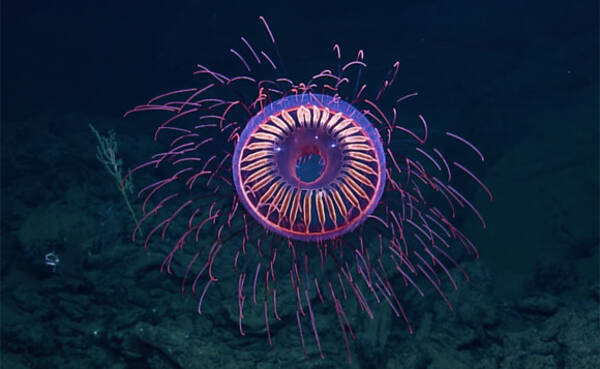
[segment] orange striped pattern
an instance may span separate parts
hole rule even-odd
[[[306,104],[295,108],[281,111],[276,115],[272,115],[258,126],[242,149],[238,173],[246,198],[256,214],[275,229],[279,229],[282,233],[299,235],[314,234],[325,235],[336,232],[347,226],[357,217],[361,216],[373,200],[378,187],[383,185],[379,171],[377,153],[370,139],[357,122],[341,113],[332,111],[328,108],[310,104]],[[277,149],[283,140],[295,132],[306,128],[315,129],[324,129],[335,141],[343,154],[343,162],[337,175],[333,180],[319,188],[304,188],[296,183],[288,183],[278,172],[276,161]]]

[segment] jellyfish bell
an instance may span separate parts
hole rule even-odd
[[[233,156],[233,177],[237,192],[248,212],[268,229],[282,236],[302,241],[318,241],[336,238],[352,231],[366,219],[378,205],[386,182],[386,162],[380,135],[366,117],[351,105],[333,96],[311,93],[291,95],[272,102],[250,120],[242,132]],[[305,175],[300,175],[298,170],[309,165],[311,159],[317,157],[319,162],[313,162],[313,176],[308,169]]]

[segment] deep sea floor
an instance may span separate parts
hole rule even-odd
[[[3,188],[2,313],[2,368],[207,368],[211,367],[234,368],[262,367],[312,368],[596,368],[599,358],[598,308],[599,304],[597,212],[589,205],[597,201],[598,179],[584,174],[597,172],[596,160],[581,160],[595,150],[595,137],[584,130],[553,129],[550,120],[588,120],[594,115],[584,90],[568,110],[540,111],[534,143],[526,138],[497,158],[485,179],[495,191],[495,203],[486,204],[484,193],[479,193],[474,203],[487,215],[489,230],[481,232],[475,218],[463,225],[478,243],[482,259],[461,262],[470,275],[471,283],[461,281],[459,290],[449,296],[456,309],[451,312],[437,295],[409,297],[408,313],[416,331],[411,337],[401,319],[395,319],[386,305],[377,306],[373,321],[354,308],[347,311],[358,337],[352,344],[353,363],[348,365],[335,314],[328,308],[314,307],[326,359],[321,361],[313,341],[307,339],[308,357],[304,359],[293,315],[284,316],[282,321],[272,324],[274,347],[268,348],[262,319],[247,319],[247,336],[239,337],[233,296],[235,285],[225,282],[211,293],[203,316],[196,314],[197,296],[181,296],[178,275],[160,275],[159,267],[170,244],[155,243],[147,252],[129,241],[131,222],[113,181],[94,158],[94,137],[82,122],[91,118],[82,116],[36,117],[52,127],[53,123],[73,127],[69,136],[59,137],[48,134],[31,137],[12,153],[7,167],[18,175]],[[147,151],[134,136],[117,137],[128,153]],[[29,135],[24,124],[14,124],[6,131],[4,139],[17,140]],[[100,130],[119,126],[119,122],[93,118]],[[52,252],[61,259],[55,267],[46,264],[45,255]]]

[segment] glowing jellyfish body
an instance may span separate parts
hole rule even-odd
[[[307,330],[311,331],[322,357],[319,330],[313,311],[313,303],[329,304],[335,312],[350,359],[350,340],[355,337],[344,308],[351,301],[368,317],[373,318],[372,304],[384,303],[413,330],[402,299],[405,289],[413,289],[423,296],[422,282],[430,283],[451,308],[443,289],[458,287],[452,274],[464,272],[451,253],[458,244],[468,254],[477,256],[475,245],[452,222],[461,209],[471,210],[485,224],[476,207],[456,188],[453,169],[459,169],[458,174],[482,187],[492,200],[492,193],[465,165],[450,160],[430,141],[426,120],[419,114],[408,124],[399,122],[399,109],[417,93],[404,94],[388,99],[399,71],[399,62],[393,63],[385,78],[372,89],[360,80],[367,68],[362,50],[344,63],[339,45],[333,47],[337,68],[325,69],[312,76],[307,83],[296,83],[282,75],[277,61],[242,37],[243,51],[230,50],[245,72],[232,77],[199,65],[195,73],[205,82],[200,86],[165,93],[130,111],[162,111],[170,116],[158,126],[154,137],[170,136],[169,146],[130,172],[153,168],[161,177],[139,190],[143,215],[132,234],[134,241],[144,226],[143,243],[147,248],[154,239],[175,235],[173,246],[160,268],[170,272],[176,254],[186,261],[181,290],[189,288],[199,296],[197,311],[201,312],[209,287],[219,281],[218,273],[227,274],[217,262],[221,259],[232,266],[237,279],[234,294],[240,334],[245,335],[243,320],[249,305],[256,307],[264,319],[268,341],[271,345],[270,321],[289,318],[296,323],[303,348]],[[484,157],[472,143],[449,131],[445,135],[474,152],[483,163]],[[276,40],[263,17],[272,52],[279,56]],[[271,78],[258,77],[254,74],[272,74]]]

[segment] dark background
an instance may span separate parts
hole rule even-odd
[[[570,89],[594,82],[597,75],[597,55],[595,51],[597,16],[593,1],[569,2],[528,1],[524,2],[435,1],[399,2],[394,6],[378,2],[368,6],[346,2],[328,2],[315,6],[305,2],[281,3],[181,1],[74,2],[21,1],[3,3],[2,43],[3,47],[3,116],[11,121],[42,111],[71,111],[119,115],[136,101],[187,81],[195,64],[200,61],[213,66],[233,63],[229,48],[239,45],[239,35],[262,37],[263,28],[257,26],[258,15],[265,16],[277,32],[283,55],[290,60],[309,61],[317,56],[323,60],[334,42],[340,43],[344,50],[366,49],[369,61],[386,67],[390,60],[400,59],[404,67],[412,70],[410,84],[418,84],[420,90],[451,99],[457,94],[481,100],[491,95],[498,100],[498,108],[523,105],[523,101],[556,90]]]
[[[290,78],[301,82],[334,62],[332,45],[338,42],[348,59],[363,48],[371,74],[366,81],[377,81],[397,59],[401,64],[399,83],[404,93],[420,92],[419,106],[434,131],[452,130],[472,140],[486,155],[486,163],[479,173],[495,194],[495,202],[488,206],[482,193],[473,194],[489,225],[487,232],[476,231],[476,219],[465,219],[463,225],[480,247],[481,260],[468,264],[473,281],[461,288],[458,313],[440,312],[437,305],[415,312],[420,330],[410,338],[401,323],[384,321],[361,328],[376,339],[359,338],[353,349],[356,353],[355,367],[480,368],[577,368],[598,367],[598,288],[598,2],[592,1],[452,1],[343,2],[115,1],[22,1],[2,2],[1,122],[2,366],[7,368],[128,367],[150,368],[287,366],[292,367],[335,367],[346,365],[343,346],[321,361],[312,349],[304,362],[293,320],[282,327],[276,348],[268,351],[263,335],[241,339],[228,320],[196,315],[194,298],[180,297],[177,279],[157,275],[162,253],[143,254],[128,242],[129,219],[111,180],[94,158],[96,142],[87,125],[90,121],[102,132],[115,129],[126,168],[134,166],[156,150],[150,137],[157,122],[147,116],[122,119],[123,112],[165,91],[194,86],[192,73],[197,62],[226,73],[240,72],[238,62],[227,50],[240,47],[242,34],[255,44],[269,44],[258,16],[266,16],[275,35]],[[58,271],[53,272],[42,260],[52,250],[62,256]]]

